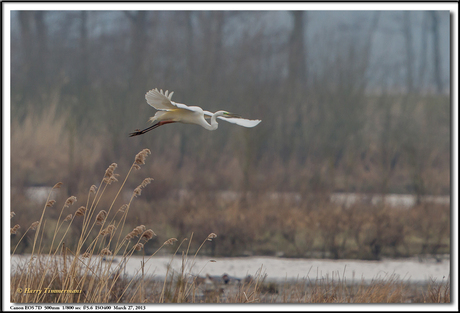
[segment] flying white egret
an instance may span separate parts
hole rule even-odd
[[[190,124],[196,124],[201,126],[208,130],[216,130],[218,127],[217,118],[235,124],[246,127],[253,127],[259,124],[262,120],[250,120],[242,118],[235,114],[230,113],[226,111],[218,111],[214,113],[204,110],[197,106],[189,106],[171,101],[171,98],[174,92],[168,93],[168,91],[163,92],[163,90],[153,89],[146,93],[145,98],[148,104],[159,111],[148,120],[155,124],[143,130],[137,130],[129,135],[130,137],[134,136],[141,135],[160,126],[170,123],[178,122]],[[206,118],[210,118],[210,125],[206,120]]]

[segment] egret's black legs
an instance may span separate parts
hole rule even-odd
[[[161,121],[145,129],[141,130],[136,130],[135,132],[131,133],[130,133],[129,137],[131,137],[141,135],[160,126],[170,123],[174,123],[174,121]]]

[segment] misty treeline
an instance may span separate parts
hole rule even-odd
[[[442,40],[442,35],[449,31],[448,12],[426,11],[356,12],[351,21],[343,22],[324,21],[324,12],[304,11],[17,11],[12,13],[11,34],[12,185],[52,185],[58,181],[64,181],[71,194],[96,182],[110,163],[129,164],[136,153],[145,147],[152,151],[151,161],[146,165],[157,184],[152,192],[159,196],[173,189],[275,191],[297,191],[316,193],[335,191],[388,193],[446,194],[450,192],[450,135],[449,78],[444,69],[449,60],[442,57],[449,48]],[[217,131],[209,132],[197,126],[177,124],[163,126],[142,136],[129,138],[128,133],[148,126],[147,120],[156,111],[145,103],[144,94],[153,87],[174,91],[173,101],[200,106],[209,111],[226,110],[251,119],[261,119],[262,123],[251,130],[221,122]]]

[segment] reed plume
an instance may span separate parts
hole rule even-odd
[[[75,217],[80,216],[84,216],[87,209],[85,208],[87,207],[82,206],[76,211],[75,216]]]
[[[112,255],[112,252],[107,248],[103,248],[105,249],[102,249],[100,254],[103,255]]]
[[[133,238],[138,236],[143,233],[145,229],[145,225],[140,225],[136,227],[124,238],[128,240],[129,240]]]
[[[21,227],[19,226],[21,225],[17,224],[12,228],[10,230],[10,234],[16,234],[18,229]]]
[[[121,212],[125,212],[125,210],[129,207],[127,206],[129,205],[125,204],[123,205],[122,205],[118,211]]]
[[[169,239],[163,243],[165,244],[163,245],[172,245],[177,241],[179,241],[175,238],[171,238]]]
[[[105,210],[101,210],[96,217],[96,224],[98,225],[102,225],[107,216],[107,212]]]
[[[141,165],[145,164],[145,158],[151,153],[149,149],[144,149],[136,155],[134,164]]]
[[[101,235],[105,236],[113,233],[115,229],[115,225],[111,224],[113,225],[110,225],[102,231],[101,230]]]
[[[39,221],[35,221],[37,222],[33,222],[30,227],[31,230],[36,230],[37,226],[39,225]]]
[[[139,243],[137,243],[133,248],[137,251],[139,251],[143,249],[144,245],[145,244]]]
[[[64,222],[66,222],[70,220],[71,220],[73,215],[71,214],[69,214],[69,216],[68,214],[64,220]]]
[[[133,196],[136,197],[140,195],[141,195],[141,193],[142,189],[146,187],[150,182],[154,180],[153,178],[145,178],[141,184],[137,187],[135,188],[133,192]]]
[[[57,189],[62,188],[60,187],[64,184],[61,182],[59,182],[55,184],[52,189]]]
[[[97,190],[97,187],[94,185],[93,184],[90,188],[90,193],[95,194]]]
[[[142,234],[141,239],[145,240],[146,241],[147,241],[154,237],[152,236],[156,236],[156,235],[153,231],[152,229],[149,229],[147,230]]]
[[[111,184],[112,182],[117,181],[116,177],[116,174],[114,174],[114,170],[117,168],[117,164],[116,163],[112,163],[107,169],[104,176],[103,182],[108,183],[106,184]]]
[[[131,233],[133,232],[131,232],[127,234],[124,239],[126,241],[128,241],[134,238],[135,236]]]
[[[209,241],[213,241],[211,240],[215,238],[218,236],[214,233],[212,233],[208,235],[207,240]]]
[[[72,196],[68,198],[65,203],[64,207],[68,207],[77,201],[77,200],[75,196]]]
[[[49,200],[46,204],[46,207],[52,207],[55,203],[57,201],[53,200]]]

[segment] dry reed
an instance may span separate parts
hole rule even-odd
[[[17,224],[15,226],[10,229],[10,234],[16,234],[18,229],[21,227],[19,226],[21,225]]]
[[[242,281],[232,288],[225,285],[220,285],[209,278],[202,280],[197,276],[189,280],[194,264],[194,259],[208,241],[212,241],[218,236],[213,232],[209,232],[190,260],[188,258],[193,236],[183,239],[175,250],[163,282],[145,276],[146,263],[165,246],[173,245],[178,241],[177,237],[168,239],[156,250],[147,256],[147,248],[156,233],[144,225],[137,226],[125,236],[125,221],[133,200],[153,179],[147,178],[136,188],[129,202],[111,215],[111,210],[132,169],[144,164],[146,156],[151,152],[146,148],[138,154],[108,210],[99,210],[98,206],[107,186],[117,181],[114,171],[117,167],[116,163],[111,164],[105,173],[99,188],[94,185],[90,187],[86,204],[79,207],[74,214],[67,214],[62,223],[57,220],[49,253],[43,256],[43,239],[46,227],[45,211],[55,205],[56,201],[48,198],[45,203],[40,220],[33,223],[24,233],[13,251],[12,256],[29,230],[36,230],[33,243],[32,253],[28,262],[13,269],[11,283],[11,301],[17,303],[40,303],[44,302],[67,303],[121,303],[136,302],[151,303],[180,302],[197,303],[206,302],[239,303],[288,302],[301,303],[389,303],[413,301],[420,302],[450,302],[450,282],[432,283],[423,297],[415,298],[408,292],[410,285],[392,278],[385,281],[375,281],[370,284],[359,284],[351,286],[342,281],[327,282],[321,279],[282,287],[278,283],[266,282],[266,276],[260,271],[253,277]],[[141,266],[133,276],[127,277],[122,274],[126,263],[136,251],[142,253],[143,259]],[[44,294],[16,293],[16,289],[24,286],[36,290],[47,288],[61,290],[83,290],[80,294]],[[83,217],[79,226],[80,235],[76,246],[67,246],[69,230],[75,217]],[[182,266],[179,274],[169,269],[174,257],[187,239],[189,244],[182,253]],[[76,197],[71,196],[66,200],[61,211],[76,202]],[[241,223],[238,212],[234,212],[226,217],[234,218]],[[70,222],[63,234],[59,230],[63,222]],[[18,223],[10,229],[12,234],[16,234],[20,227]],[[299,218],[293,225],[305,226]],[[55,238],[58,242],[56,250],[52,250]],[[115,263],[115,256],[122,258],[122,262]],[[63,183],[58,183],[52,189],[59,189]],[[116,234],[124,240],[116,240]],[[251,229],[248,223],[244,227]],[[15,216],[11,211],[11,219]]]
[[[81,206],[75,213],[75,215],[76,217],[83,216],[85,215],[86,209],[84,206]]]

